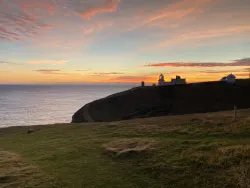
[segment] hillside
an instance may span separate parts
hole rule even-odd
[[[194,114],[178,116],[170,116],[130,120],[117,122],[52,125],[32,127],[33,133],[27,134],[28,127],[15,127],[0,129],[0,188],[28,187],[47,188],[52,187],[83,188],[115,188],[141,188],[150,187],[154,188],[169,187],[175,188],[182,187],[189,188],[234,187],[245,188],[249,187],[250,165],[250,109],[239,110],[237,119],[233,119],[234,112],[230,111],[213,113]]]
[[[103,122],[123,120],[129,119],[167,115],[176,115],[196,113],[213,112],[233,109],[235,104],[239,108],[250,108],[250,102],[249,98],[250,94],[250,80],[237,80],[235,84],[230,84],[223,82],[211,82],[195,84],[165,86],[159,87],[140,87],[109,96],[105,98],[89,103],[75,113],[72,118],[72,122],[76,123],[83,122]]]

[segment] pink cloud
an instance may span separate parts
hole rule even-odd
[[[243,59],[235,60],[231,63],[213,62],[204,63],[190,62],[177,62],[159,63],[150,63],[146,65],[143,66],[146,67],[239,67],[250,66],[250,58],[245,58]]]
[[[194,0],[179,0],[181,1],[174,2],[168,5],[164,6],[161,9],[157,10],[153,11],[155,12],[148,14],[142,12],[144,11],[139,11],[140,13],[137,17],[140,21],[129,29],[132,30],[138,28],[145,25],[155,25],[166,26],[167,23],[171,23],[175,26],[179,24],[175,22],[177,21],[183,20],[183,19],[189,16],[197,16],[205,11],[203,10],[207,8],[210,6],[214,5],[216,3],[212,0],[198,0],[200,1]]]
[[[84,27],[81,27],[82,35],[83,36],[91,35],[92,34],[96,34],[96,33],[101,31],[112,26],[113,24],[113,22],[111,21],[103,21],[101,22],[96,22]]]
[[[50,0],[41,1],[25,0],[21,1],[17,0],[12,0],[14,1],[4,1],[3,5],[0,7],[1,15],[1,27],[0,39],[3,40],[13,41],[20,40],[24,40],[28,37],[32,37],[36,36],[40,33],[42,29],[48,29],[52,28],[52,26],[48,24],[44,23],[44,17],[42,17],[34,10],[38,10],[44,13],[49,12],[51,8],[49,8],[51,4]],[[5,31],[3,29],[4,27]]]
[[[24,0],[20,1],[16,1],[19,5],[21,10],[25,11],[23,12],[36,13],[41,10],[47,12],[51,15],[54,15],[56,10],[57,6],[53,1],[49,0],[45,0],[41,1],[37,0],[36,1],[32,0]]]
[[[89,19],[97,14],[104,13],[109,13],[116,12],[118,5],[120,1],[121,0],[107,0],[106,3],[95,7],[92,7],[82,11],[74,11],[79,14],[85,19]]]
[[[0,26],[0,38],[1,40],[14,41],[19,41],[23,40],[21,39],[21,35],[15,32],[11,31],[10,32],[7,28]]]
[[[188,33],[183,34],[178,37],[182,38],[183,40],[196,39],[213,38],[218,37],[230,35],[236,33],[244,32],[246,31],[250,31],[250,26],[248,25],[241,25],[239,26],[233,26],[225,28],[223,28],[219,29],[219,28],[211,30],[212,29],[210,29],[203,31]]]
[[[162,47],[168,47],[172,49],[176,48],[180,48],[187,45],[192,45],[192,47],[195,46],[202,46],[211,45],[233,41],[239,41],[246,40],[245,35],[249,34],[250,32],[250,27],[249,25],[241,24],[243,25],[238,25],[228,26],[221,28],[206,28],[207,26],[203,28],[198,28],[194,31],[187,32],[179,31],[170,35],[167,39],[163,39],[159,42],[154,43],[156,44],[149,44],[142,48],[142,50],[146,50],[162,49]],[[232,36],[231,39],[227,37]]]
[[[8,35],[18,37],[20,37],[20,35],[16,33],[9,31],[5,28],[0,26],[0,33],[3,35]]]

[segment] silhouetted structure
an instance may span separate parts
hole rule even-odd
[[[145,82],[143,80],[141,83],[141,87],[145,87]]]
[[[176,76],[176,78],[171,80],[171,85],[185,84],[186,84],[186,79],[181,78],[180,76]]]
[[[166,84],[164,77],[163,73],[162,75],[161,73],[159,77],[158,84],[160,86],[162,86]]]
[[[236,76],[231,73],[232,74],[230,74],[227,76],[222,78],[221,81],[229,83],[235,83],[236,79]]]
[[[180,78],[182,77],[177,75],[176,78],[173,79],[172,77],[171,82],[165,82],[164,75],[162,74],[160,74],[158,82],[159,87],[160,86],[169,85],[173,85],[186,84],[186,79],[182,78]]]

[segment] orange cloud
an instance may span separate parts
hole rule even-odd
[[[121,75],[125,73],[119,72],[95,72],[97,73],[92,73],[88,75],[97,76],[108,76],[117,75]]]
[[[46,29],[51,29],[52,27],[52,25],[42,24],[41,23],[40,27]]]
[[[55,64],[53,65],[59,65],[68,63],[68,61],[64,60],[30,60],[32,61],[28,61],[28,63],[33,64],[53,64],[51,65]]]
[[[249,73],[240,73],[236,74],[236,75],[240,77],[249,78]]]

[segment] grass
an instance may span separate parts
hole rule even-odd
[[[123,156],[127,156],[135,154],[143,153],[144,152],[152,149],[152,144],[153,146],[154,142],[153,140],[137,138],[138,139],[128,139],[116,140],[104,145],[104,149],[105,153],[109,154],[112,156],[117,156],[115,157]]]
[[[4,151],[0,151],[0,185],[2,188],[13,187],[42,187],[46,188],[47,186],[52,187],[59,187],[60,185],[55,182],[51,177],[44,173],[40,171],[40,170],[37,166],[29,164],[23,161],[20,156],[15,153]],[[46,185],[43,184],[43,182],[46,182]]]
[[[8,188],[17,187],[50,187],[89,188],[93,187],[108,188],[118,187],[125,188],[150,187],[154,188],[169,187],[210,187],[231,187],[248,188],[250,184],[250,110],[240,110],[237,119],[233,120],[233,112],[224,112],[163,117],[131,120],[118,122],[52,125],[38,126],[31,127],[34,132],[27,134],[29,127],[13,127],[0,129],[0,187]]]

